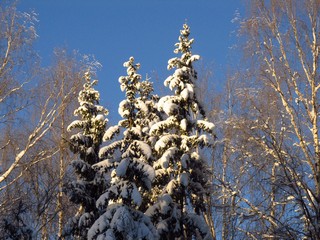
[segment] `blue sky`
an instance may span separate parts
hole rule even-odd
[[[99,84],[97,88],[101,94],[102,102],[110,111],[109,119],[113,121],[118,119],[117,107],[119,102],[124,98],[124,94],[119,90],[118,77],[126,74],[126,70],[123,66],[123,62],[128,60],[129,56],[134,56],[137,62],[141,63],[140,73],[144,78],[147,73],[150,77],[157,75],[161,85],[170,72],[166,69],[168,59],[174,57],[173,49],[179,35],[179,31],[186,20],[191,29],[191,37],[196,38],[193,47],[193,53],[201,55],[203,65],[213,66],[214,75],[213,84],[218,85],[224,81],[224,72],[228,62],[229,47],[236,43],[235,34],[231,33],[236,30],[236,25],[231,23],[236,11],[243,12],[242,1],[238,0],[137,0],[133,1],[125,0],[21,0],[17,8],[23,11],[34,10],[38,15],[39,22],[37,26],[37,30],[39,37],[36,44],[36,48],[45,63],[49,63],[54,47],[65,47],[70,50],[75,49],[84,54],[92,54],[104,66],[98,73]]]

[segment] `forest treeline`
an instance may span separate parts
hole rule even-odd
[[[188,24],[183,25],[172,56],[168,56],[168,77],[162,80],[169,93],[165,95],[158,94],[150,78],[145,79],[139,74],[140,62],[131,56],[124,64],[124,74],[118,78],[124,100],[119,103],[120,122],[112,125],[108,120],[108,108],[100,103],[99,85],[96,74],[101,65],[94,59],[66,49],[56,49],[51,64],[44,68],[33,45],[37,37],[37,14],[18,11],[16,3],[0,1],[0,235],[0,239],[297,239],[320,239],[320,165],[319,118],[320,103],[319,48],[320,0],[315,0],[251,0],[246,2],[246,14],[236,18],[239,27],[237,33],[237,47],[232,50],[239,60],[230,63],[222,91],[208,88],[208,73],[214,70],[199,67],[200,56],[192,54],[193,36]]]

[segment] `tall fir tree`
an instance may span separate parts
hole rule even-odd
[[[144,213],[150,201],[150,197],[151,185],[154,178],[154,170],[151,165],[152,157],[151,140],[149,136],[150,127],[159,120],[155,104],[157,97],[152,95],[153,90],[152,85],[149,81],[141,81],[141,76],[136,72],[140,68],[140,64],[135,64],[133,56],[124,65],[127,69],[127,76],[123,76],[119,78],[121,90],[125,91],[126,97],[119,105],[119,113],[122,118],[117,125],[109,128],[104,135],[104,140],[109,144],[100,150],[100,156],[103,160],[93,166],[110,180],[110,185],[106,191],[100,196],[96,203],[101,215],[97,220],[89,231],[88,239],[158,239],[157,233],[149,218]],[[121,138],[117,140],[115,136],[119,135],[122,132]]]
[[[102,139],[106,129],[108,110],[99,104],[100,96],[99,92],[93,88],[99,82],[96,80],[92,81],[90,72],[86,72],[84,75],[85,82],[82,89],[79,93],[78,100],[80,106],[74,111],[74,115],[80,117],[80,120],[75,120],[69,125],[67,130],[77,129],[79,131],[70,138],[70,148],[72,152],[79,155],[79,159],[72,161],[71,164],[74,169],[77,179],[65,187],[65,191],[72,202],[80,205],[78,213],[70,220],[64,231],[64,238],[71,237],[78,239],[87,239],[87,233],[89,229],[98,216],[98,212],[95,203],[100,194],[105,190],[105,182],[91,166],[99,162],[99,152]]]
[[[157,201],[146,212],[153,222],[161,239],[211,239],[211,235],[202,215],[205,210],[204,197],[208,192],[207,188],[210,184],[208,178],[208,166],[201,156],[199,149],[213,144],[214,140],[213,136],[214,124],[207,121],[204,113],[197,99],[195,91],[195,82],[197,79],[197,74],[193,66],[193,62],[201,58],[197,55],[192,55],[191,50],[191,46],[194,40],[189,38],[190,30],[187,24],[184,24],[174,53],[181,53],[181,57],[172,58],[168,62],[168,70],[175,68],[174,73],[165,80],[164,84],[172,90],[175,94],[162,97],[158,103],[158,110],[166,115],[165,119],[153,125],[150,131],[151,136],[157,138],[154,147],[158,157],[154,164],[156,175],[153,188],[154,196]]]

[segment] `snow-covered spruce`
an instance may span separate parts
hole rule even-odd
[[[127,69],[127,76],[123,76],[119,78],[121,90],[125,92],[126,98],[119,105],[119,114],[123,119],[119,121],[118,125],[110,127],[106,132],[103,138],[107,145],[100,150],[99,154],[102,160],[98,163],[94,165],[94,168],[110,179],[110,185],[95,203],[100,212],[100,216],[95,222],[88,233],[88,239],[158,239],[157,232],[150,219],[144,212],[150,204],[151,198],[151,185],[155,175],[154,169],[151,164],[152,160],[152,155],[151,140],[149,136],[150,127],[159,120],[156,104],[157,97],[152,94],[153,88],[151,83],[147,80],[141,82],[141,76],[137,72],[140,66],[134,63],[134,59],[132,56],[124,65]]]
[[[91,166],[99,162],[99,158],[98,154],[100,149],[107,122],[106,116],[108,115],[108,111],[103,106],[99,105],[99,101],[100,97],[99,92],[94,89],[94,85],[97,85],[97,80],[91,81],[91,76],[89,71],[84,74],[85,84],[79,94],[78,99],[80,106],[74,111],[74,115],[80,117],[80,119],[73,121],[68,127],[68,131],[77,130],[78,132],[73,135],[70,140],[70,148],[72,152],[79,155],[79,159],[75,160],[71,162],[78,179],[74,181],[66,186],[64,190],[69,197],[71,201],[79,205],[79,210],[75,217],[71,218],[64,231],[64,238],[71,237],[81,239],[86,239],[88,230],[96,219],[99,217],[95,203],[98,198],[105,190],[105,183],[98,175],[96,171]]]
[[[193,238],[210,239],[212,238],[209,230],[203,218],[202,214],[205,210],[205,196],[208,192],[208,188],[209,184],[207,171],[208,167],[199,152],[201,148],[211,146],[214,142],[214,125],[206,120],[204,113],[198,101],[194,88],[195,81],[197,80],[197,74],[193,67],[193,62],[199,59],[199,55],[192,55],[191,50],[193,39],[189,39],[190,29],[185,23],[178,42],[176,45],[175,53],[181,53],[181,57],[172,58],[168,62],[168,69],[175,69],[174,73],[165,80],[164,84],[172,90],[175,94],[162,97],[158,103],[158,110],[166,115],[165,119],[153,125],[150,130],[150,135],[156,139],[154,148],[156,152],[156,160],[153,166],[155,170],[156,177],[153,185],[153,199],[157,199],[153,205],[146,212],[156,227],[161,239],[169,239],[182,238],[189,239]]]

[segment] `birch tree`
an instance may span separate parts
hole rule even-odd
[[[26,102],[21,99],[27,95],[24,87],[31,80],[34,75],[32,71],[36,67],[29,62],[37,62],[37,58],[35,58],[32,49],[32,44],[37,35],[35,31],[34,24],[37,20],[35,14],[22,13],[17,11],[14,5],[10,4],[6,1],[0,3],[0,27],[1,31],[0,36],[0,83],[1,87],[0,94],[0,126],[1,131],[5,132],[9,135],[0,142],[0,148],[2,152],[7,150],[12,140],[10,128],[15,121],[16,116],[26,107]],[[17,166],[26,152],[34,145],[38,138],[42,136],[42,131],[46,128],[38,126],[29,135],[30,139],[26,141],[26,144],[19,150],[10,153],[10,159],[2,159],[1,164],[1,169],[0,178],[1,188],[4,188],[7,184],[5,181],[12,172]],[[27,69],[32,69],[22,78],[22,72]],[[46,115],[44,114],[44,120]]]
[[[24,156],[19,165],[10,175],[8,179],[15,179],[9,185],[2,189],[1,194],[1,223],[7,222],[7,224],[0,224],[1,231],[7,231],[8,228],[17,229],[21,225],[26,224],[26,228],[32,230],[31,237],[45,239],[56,238],[61,235],[63,227],[70,216],[76,212],[75,208],[62,194],[62,184],[68,180],[72,175],[71,171],[67,171],[67,166],[72,157],[69,153],[67,139],[70,134],[66,130],[67,126],[71,121],[72,115],[70,113],[75,107],[77,93],[81,86],[81,77],[79,73],[81,70],[93,67],[94,63],[83,59],[81,55],[77,53],[69,53],[64,49],[56,49],[54,53],[55,57],[50,66],[44,69],[39,69],[36,80],[41,79],[36,88],[32,89],[32,97],[29,105],[24,111],[27,121],[20,122],[20,125],[10,125],[10,132],[15,134],[9,135],[11,142],[1,154],[4,159],[11,155],[8,152],[16,150],[12,146],[19,146],[23,144],[26,136],[38,122],[44,102],[51,97],[50,104],[56,104],[57,115],[49,130]],[[19,216],[21,222],[13,221],[13,216]]]
[[[225,190],[229,199],[234,199],[234,212],[237,217],[234,223],[234,229],[246,236],[257,240],[262,236],[266,238],[309,239],[319,239],[319,134],[318,130],[319,108],[319,69],[318,65],[319,57],[319,1],[254,1],[249,1],[250,11],[248,16],[241,21],[241,33],[244,38],[244,55],[248,61],[242,63],[242,67],[246,69],[233,90],[237,105],[233,114],[229,115],[226,123],[233,132],[227,139],[226,152],[229,163],[229,177],[224,179],[216,174],[219,183]],[[237,164],[241,163],[236,173],[231,168]]]

